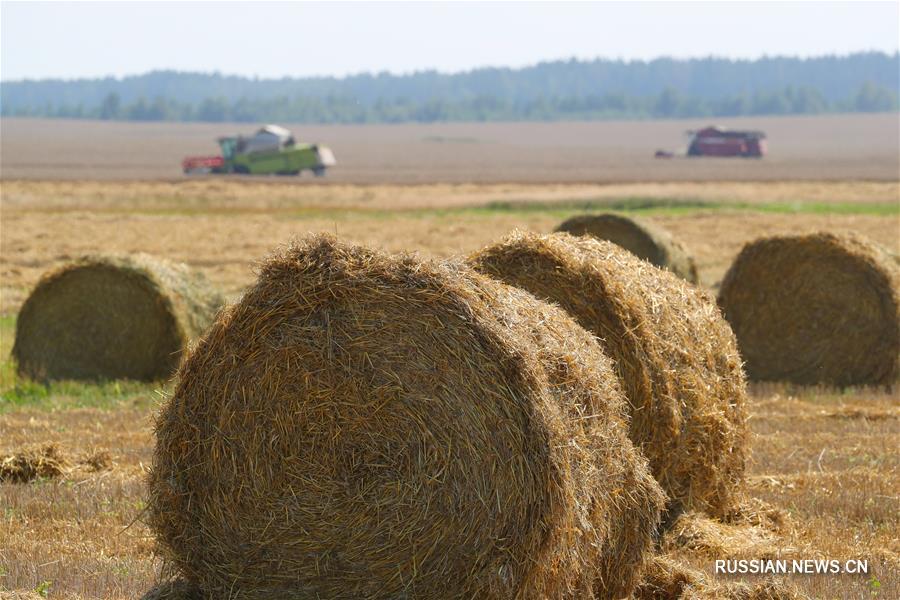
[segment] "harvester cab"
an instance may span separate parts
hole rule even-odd
[[[232,161],[236,153],[239,137],[223,137],[218,139],[219,144],[221,149],[223,158],[227,161]]]
[[[266,125],[251,136],[231,136],[218,138],[218,142],[222,152],[221,156],[189,157],[183,160],[182,165],[185,173],[229,173],[267,175],[298,175],[304,170],[309,170],[317,176],[324,175],[327,168],[336,165],[333,153],[329,148],[316,144],[297,143],[289,130],[276,125]]]

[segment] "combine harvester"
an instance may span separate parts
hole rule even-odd
[[[725,157],[762,158],[766,153],[766,134],[761,131],[733,130],[717,126],[710,126],[699,130],[693,130],[686,132],[689,140],[685,154],[690,157],[700,157],[704,156]],[[658,150],[655,155],[658,158],[671,158],[677,155],[674,151]]]
[[[236,136],[219,138],[218,142],[222,151],[222,156],[200,156],[186,157],[182,162],[184,174],[201,174],[208,173],[225,174],[230,173],[260,175],[298,175],[304,170],[311,170],[315,176],[323,176],[328,168],[336,164],[333,153],[329,148],[316,144],[298,144],[289,130],[276,125],[267,125],[259,129],[252,137]]]

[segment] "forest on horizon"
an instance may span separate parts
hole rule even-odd
[[[650,61],[594,60],[569,60],[546,62],[518,69],[489,67],[453,74],[425,71],[401,75],[386,73],[333,77],[262,79],[218,74],[157,71],[131,77],[69,80],[5,81],[0,84],[0,113],[4,116],[74,118],[139,121],[350,123],[380,123],[466,121],[533,121],[734,116],[897,111],[900,88],[900,55],[870,52],[839,56],[825,56],[810,58],[766,57],[755,60],[712,58],[678,60],[662,58]]]

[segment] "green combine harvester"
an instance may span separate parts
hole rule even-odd
[[[300,175],[305,169],[317,176],[323,176],[328,168],[337,164],[330,148],[316,144],[297,143],[289,130],[276,125],[265,125],[250,137],[240,136],[224,137],[217,139],[223,154],[219,156],[197,156],[187,157],[181,162],[185,174],[197,174],[208,173],[225,174],[229,173],[257,175]]]

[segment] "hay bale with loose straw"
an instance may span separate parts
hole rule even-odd
[[[164,555],[182,576],[210,596],[271,597],[560,598],[621,597],[631,592],[665,499],[641,457],[628,440],[623,399],[610,364],[592,337],[561,311],[459,264],[424,262],[409,256],[389,256],[322,236],[311,238],[270,259],[243,300],[223,313],[180,370],[177,388],[157,419],[157,443],[150,478],[149,521]]]
[[[737,338],[749,377],[753,379],[842,386],[865,384],[891,385],[900,377],[900,268],[889,252],[855,234],[811,233],[803,235],[767,237],[746,244],[726,274],[720,290],[719,303]]]
[[[654,475],[671,498],[670,509],[673,516],[682,508],[700,510],[719,516],[735,505],[744,470],[747,440],[744,379],[732,332],[720,315],[714,301],[698,289],[609,242],[563,234],[541,235],[516,231],[507,238],[472,255],[469,261],[477,270],[563,306],[581,325],[596,335],[613,361],[630,405],[630,438],[647,455]]]
[[[143,254],[130,256],[90,256],[69,263],[44,275],[24,304],[18,316],[13,352],[20,374],[39,380],[74,379],[91,380],[123,378],[148,381],[167,378],[176,370],[182,351],[190,340],[198,337],[211,322],[225,300],[201,275],[185,266]]]
[[[689,282],[696,284],[699,280],[696,264],[689,251],[664,228],[646,221],[610,213],[588,214],[575,216],[565,221],[557,227],[556,232],[563,232],[578,236],[588,235],[601,240],[609,241],[625,249],[656,266],[670,271]]]

